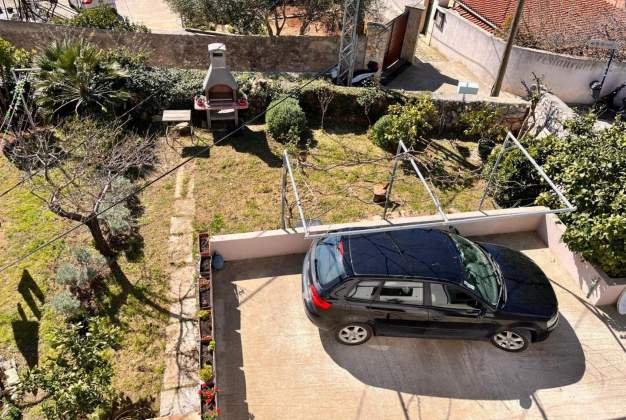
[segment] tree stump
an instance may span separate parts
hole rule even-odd
[[[389,184],[381,185],[379,184],[374,187],[373,192],[373,202],[377,204],[380,204],[385,202],[387,190]]]

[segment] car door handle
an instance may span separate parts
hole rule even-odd
[[[444,317],[442,316],[431,316],[430,319],[434,321],[439,321],[444,319]]]
[[[379,311],[394,312],[404,312],[404,310],[400,308],[381,307],[373,306],[367,306],[368,309],[373,310]]]

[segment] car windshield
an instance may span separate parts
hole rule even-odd
[[[468,288],[476,292],[486,300],[490,304],[494,306],[498,304],[500,293],[500,281],[496,270],[484,252],[475,244],[469,240],[454,234],[450,234],[461,256],[461,261],[465,271],[466,277],[463,283]]]
[[[343,245],[340,237],[329,237],[319,242],[315,251],[315,264],[318,283],[322,286],[328,286],[345,277],[345,270],[343,262]]]

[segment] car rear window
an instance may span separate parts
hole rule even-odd
[[[330,237],[319,242],[315,251],[315,264],[318,283],[323,287],[331,286],[342,279],[345,278],[346,274],[343,262],[343,245],[340,237]]]

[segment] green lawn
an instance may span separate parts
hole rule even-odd
[[[108,290],[104,298],[109,304],[106,316],[122,330],[122,346],[112,355],[115,371],[114,384],[116,391],[128,398],[132,403],[157,409],[164,365],[165,328],[169,304],[166,300],[168,285],[169,264],[166,252],[173,196],[173,179],[166,179],[152,186],[141,198],[145,210],[140,220],[140,232],[144,239],[143,258],[130,262],[122,258],[120,262],[130,284],[118,284],[112,279],[107,281]],[[86,230],[80,229],[73,234],[36,254],[9,270],[0,274],[0,351],[3,356],[15,357],[20,367],[31,366],[47,356],[50,329],[63,321],[46,305],[46,301],[55,293],[54,271],[61,261],[68,259],[70,249],[75,246],[91,246],[90,236]],[[71,224],[48,211],[38,199],[22,187],[0,199],[0,253],[4,264],[33,249]],[[18,180],[18,171],[0,154],[0,191],[4,191]],[[38,418],[36,407],[29,410],[27,417]]]
[[[254,231],[279,228],[280,214],[280,191],[283,145],[266,136],[262,125],[257,125],[212,148],[210,158],[198,160],[196,167],[196,195],[197,201],[196,226],[197,230],[209,230],[214,234]],[[292,159],[295,174],[305,207],[307,219],[318,219],[323,223],[338,223],[382,217],[382,207],[372,202],[374,186],[387,184],[392,166],[392,155],[373,145],[365,134],[360,134],[314,130],[312,134],[313,138],[309,152],[301,157],[301,164]],[[476,152],[476,143],[440,139],[432,142],[430,146],[419,155],[421,169],[434,185],[435,190],[447,212],[471,211],[477,208],[484,182],[480,174],[480,161]],[[391,217],[435,214],[435,208],[418,178],[406,162],[399,168],[391,199],[393,203]],[[292,224],[296,224],[299,220],[296,208],[292,207]],[[289,193],[290,204],[295,204],[294,195]]]

